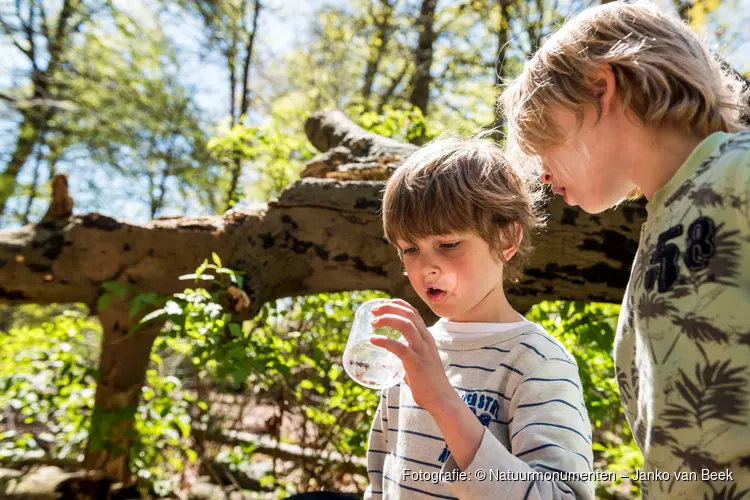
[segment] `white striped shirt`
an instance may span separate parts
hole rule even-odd
[[[449,381],[486,428],[479,448],[472,462],[464,472],[459,470],[430,414],[416,404],[408,386],[404,382],[384,391],[371,428],[367,456],[370,484],[365,495],[366,500],[410,498],[510,499],[593,499],[591,427],[584,402],[576,361],[559,342],[544,331],[542,327],[530,322],[516,323],[509,329],[502,324],[484,323],[459,323],[442,320],[431,328]]]

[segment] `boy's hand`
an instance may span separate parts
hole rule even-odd
[[[443,407],[448,400],[457,396],[446,375],[434,340],[417,310],[404,300],[396,299],[386,304],[373,308],[372,312],[375,318],[372,322],[372,327],[390,327],[401,332],[406,340],[407,344],[386,337],[376,336],[371,338],[371,343],[376,346],[385,348],[399,357],[406,371],[405,381],[410,388],[416,403],[430,413]]]

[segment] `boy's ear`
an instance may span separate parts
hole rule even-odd
[[[504,261],[507,262],[515,255],[522,241],[523,237],[523,231],[520,225],[516,223],[514,231],[515,241],[506,248],[504,249],[502,253]]]
[[[616,90],[616,79],[612,67],[608,64],[604,64],[596,71],[593,84],[593,89],[599,98],[600,102],[602,116],[606,116],[610,111],[615,102]]]

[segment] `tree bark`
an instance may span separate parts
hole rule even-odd
[[[380,0],[382,7],[382,11],[378,13],[372,13],[376,20],[375,26],[376,30],[374,38],[381,42],[378,44],[371,43],[370,52],[365,72],[362,96],[365,106],[369,107],[369,103],[372,92],[373,84],[383,57],[386,52],[392,30],[391,21],[393,10],[392,0]]]
[[[38,141],[41,132],[40,127],[41,120],[34,118],[32,111],[23,112],[23,117],[22,122],[19,128],[18,137],[15,148],[9,161],[0,177],[0,216],[4,215],[7,202],[13,195],[17,184],[17,178],[23,166],[32,153],[34,148]]]
[[[242,89],[242,99],[240,109],[240,116],[245,115],[247,113],[249,106],[249,84],[250,66],[254,51],[254,43],[257,30],[259,17],[262,5],[260,0],[255,0],[254,5],[252,28],[248,35],[248,39],[246,45],[246,51],[243,64]]]
[[[510,10],[513,0],[498,0],[497,2],[500,12],[499,22],[497,28],[497,46],[495,62],[495,86],[498,90],[502,85],[508,76],[507,72],[506,61],[507,49],[509,44],[510,24]],[[495,137],[499,137],[505,122],[504,114],[498,108],[495,113],[495,118],[491,128],[494,132]]]
[[[235,120],[234,90],[236,83],[234,65],[237,52],[237,42],[234,38],[232,53],[234,54],[229,62],[231,67],[230,72],[230,84],[232,87],[232,124],[238,123],[242,124],[243,117],[245,116],[249,108],[249,84],[250,66],[253,55],[255,38],[258,26],[258,21],[262,5],[260,0],[255,0],[252,24],[252,29],[247,34],[248,38],[246,44],[243,60],[241,87],[240,91],[241,97],[241,101],[238,115]],[[225,206],[225,210],[230,210],[236,201],[237,189],[242,172],[242,158],[240,152],[235,151],[232,156],[230,167],[230,181],[226,196]],[[244,3],[241,15],[244,19]]]
[[[380,97],[376,113],[381,114],[385,106],[390,103],[396,90],[399,86],[406,75],[410,66],[409,61],[404,61],[402,69],[399,72],[392,80],[389,86]]]
[[[25,225],[30,222],[30,217],[34,202],[38,193],[41,164],[43,155],[41,145],[39,146],[35,160],[33,176],[30,188],[30,192],[27,199],[26,206],[22,216],[22,224]],[[43,145],[43,139],[40,139]]]
[[[225,197],[224,210],[230,210],[237,201],[237,189],[242,171],[242,162],[241,153],[238,151],[233,151],[229,165],[230,174],[229,185],[227,189]]]
[[[419,34],[418,44],[414,54],[415,73],[410,84],[411,92],[408,101],[420,109],[425,116],[427,115],[432,77],[430,72],[434,53],[433,45],[436,39],[436,34],[434,28],[434,22],[437,0],[423,0],[419,16],[416,23]]]
[[[136,437],[133,426],[153,342],[161,325],[148,325],[129,335],[128,330],[139,318],[129,319],[127,300],[114,298],[110,307],[98,311],[104,332],[95,399],[95,405],[83,467],[90,470],[100,470],[125,484],[130,482],[129,456]]]

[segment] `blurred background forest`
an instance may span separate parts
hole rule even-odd
[[[577,0],[0,0],[0,227],[10,229],[40,222],[49,204],[51,180],[59,173],[67,177],[76,213],[94,212],[139,225],[156,218],[222,214],[231,209],[252,209],[273,199],[295,180],[316,152],[305,135],[304,122],[315,110],[339,108],[364,129],[418,145],[448,129],[465,133],[503,125],[494,112],[498,84],[516,74],[524,61],[565,18],[590,6]],[[367,432],[379,395],[348,380],[339,363],[355,307],[383,292],[362,291],[289,297],[267,303],[253,319],[239,320],[221,311],[222,293],[243,280],[217,256],[206,255],[206,262],[196,261],[183,291],[166,299],[143,293],[130,302],[134,311],[157,305],[166,326],[155,342],[135,415],[134,440],[124,464],[141,494],[218,499],[226,494],[273,498],[321,488],[361,492],[367,483],[364,456]],[[91,430],[103,332],[99,318],[83,303],[41,305],[0,305],[0,495],[30,473],[56,484],[72,476],[90,449],[105,446],[103,429]],[[578,359],[594,431],[596,469],[630,472],[641,462],[621,411],[610,354],[619,306],[605,303],[541,302],[526,313],[563,341]],[[750,74],[750,3],[746,0],[661,1],[661,7],[688,21],[736,71]],[[600,498],[635,498],[639,486],[626,480],[598,486]],[[120,284],[105,284],[97,309],[125,294]]]

